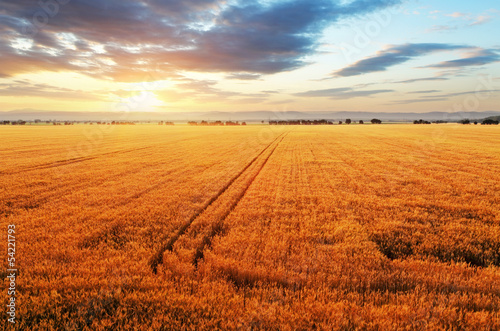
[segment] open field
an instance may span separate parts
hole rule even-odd
[[[258,329],[303,330],[309,329],[374,330],[500,330],[500,127],[450,125],[264,126],[231,127],[97,126],[76,125],[67,127],[0,127],[0,199],[2,278],[6,277],[8,224],[16,225],[16,264],[18,268],[16,326],[20,330],[161,330]]]

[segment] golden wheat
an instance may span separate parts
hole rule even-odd
[[[24,330],[125,330],[296,329],[397,330],[500,329],[500,132],[497,127],[447,125],[415,126],[406,125],[297,127],[291,126],[202,127],[141,125],[126,127],[77,125],[66,127],[1,127],[0,174],[0,212],[1,228],[16,224],[18,279],[18,328]],[[7,252],[6,242],[2,242],[2,252]]]

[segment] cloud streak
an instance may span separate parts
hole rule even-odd
[[[467,54],[464,58],[448,61],[441,62],[437,64],[426,66],[432,68],[458,68],[470,66],[480,66],[500,61],[500,55],[496,51],[484,49],[478,49],[474,51]]]
[[[337,100],[350,99],[360,97],[370,97],[370,96],[383,93],[393,92],[395,90],[385,89],[358,91],[351,88],[334,88],[332,89],[314,90],[292,94],[295,96],[300,97],[326,97]]]
[[[418,82],[427,81],[444,81],[449,80],[449,78],[441,77],[426,77],[422,78],[418,78],[405,80],[399,81],[394,82],[397,83],[401,83],[406,84]]]
[[[347,77],[365,74],[375,72],[385,71],[389,68],[406,62],[418,57],[437,52],[448,51],[469,48],[468,46],[450,44],[432,43],[419,43],[417,44],[406,44],[393,46],[383,51],[379,51],[376,55],[359,61],[334,73],[335,76],[342,77]]]
[[[54,98],[76,100],[106,101],[107,100],[103,94],[98,91],[84,91],[57,87],[46,84],[35,84],[28,81],[18,81],[12,84],[0,84],[0,96],[21,97],[34,97],[54,99]]]

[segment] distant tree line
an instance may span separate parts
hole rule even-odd
[[[412,123],[415,124],[431,124],[431,122],[420,119],[421,120],[416,120]]]
[[[225,126],[234,126],[247,125],[246,122],[241,122],[241,123],[238,121],[232,122],[234,121],[225,121],[227,122],[219,121],[210,122],[206,121],[202,121],[199,123],[195,121],[190,121],[189,120],[188,125],[197,126]]]
[[[269,121],[270,126],[271,125],[334,125],[334,123],[335,122],[326,120],[322,119],[324,120],[292,120],[284,121],[286,120],[280,121]],[[373,124],[380,124],[383,122],[380,120],[376,119],[372,119],[371,122]],[[346,118],[345,123],[346,124],[356,123],[356,121],[352,121],[351,119],[347,119]],[[364,120],[360,120],[358,124],[364,124]],[[338,121],[338,124],[341,125],[343,124],[343,121]]]
[[[325,120],[289,120],[287,121],[283,120],[281,121],[269,121],[270,126],[271,125],[333,125],[333,122]]]
[[[481,125],[499,125],[500,121],[488,118],[488,119],[483,120],[481,123]],[[467,119],[465,119],[458,122],[458,123],[462,124],[467,125],[471,124],[471,120]],[[474,125],[477,125],[478,123],[478,121],[473,121]]]

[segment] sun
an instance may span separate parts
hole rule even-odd
[[[122,98],[121,102],[126,105],[129,110],[140,112],[145,112],[158,111],[159,108],[167,105],[163,101],[159,100],[157,96],[154,92],[148,91],[141,91],[141,92],[132,96],[126,98]]]

